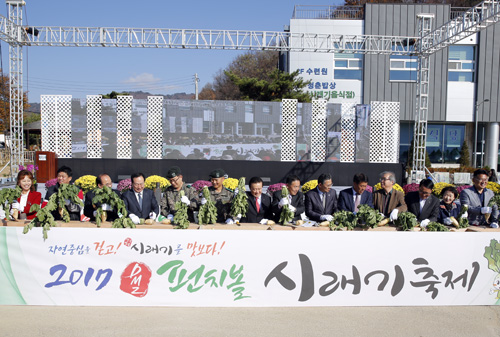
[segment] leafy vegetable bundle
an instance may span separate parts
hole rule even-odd
[[[436,222],[431,222],[426,226],[425,230],[428,231],[441,231],[445,232],[450,230],[444,225],[440,223]]]
[[[202,191],[202,196],[208,201],[203,205],[201,205],[199,211],[198,216],[200,225],[201,224],[215,224],[217,220],[217,209],[213,201],[211,200],[210,195],[208,188],[208,187],[205,186]]]
[[[118,214],[127,215],[127,211],[125,205],[123,201],[117,194],[113,192],[111,188],[103,185],[103,188],[97,188],[93,190],[95,196],[92,200],[92,204],[96,205],[100,205],[96,210],[96,224],[99,228],[102,222],[106,221],[107,217],[107,211],[102,209],[102,204],[107,204],[113,209],[117,210]]]
[[[188,228],[190,223],[188,217],[188,205],[183,202],[180,200],[175,203],[175,208],[176,212],[173,219],[174,224],[176,224],[179,228],[183,229],[187,229]],[[182,189],[179,193],[179,194],[181,198],[185,196],[185,193]]]
[[[247,213],[248,209],[248,197],[245,191],[245,178],[241,177],[238,182],[238,192],[235,196],[232,202],[230,214],[237,222],[239,217],[245,217]]]
[[[18,199],[21,195],[22,189],[18,186],[14,187],[16,188],[4,188],[0,190],[0,205],[5,211],[7,220],[17,220],[18,218],[18,211],[19,210],[15,209],[11,219],[10,214],[10,208],[12,203]]]
[[[384,216],[374,209],[368,205],[364,204],[358,206],[358,212],[356,215],[359,220],[364,223],[363,228],[375,228],[380,225],[385,225],[389,221],[383,222]]]
[[[494,209],[498,210],[500,207],[500,194],[498,195],[496,195],[492,198],[490,200],[488,204],[488,207],[492,207]],[[488,213],[484,214],[486,221],[488,222],[491,215],[491,213]]]
[[[69,222],[70,220],[69,214],[65,206],[67,200],[82,207],[83,207],[83,203],[78,196],[79,190],[76,186],[68,184],[61,184],[58,189],[57,192],[51,195],[46,206],[38,211],[34,219],[31,221],[24,227],[23,232],[25,234],[34,227],[43,227],[43,235],[44,241],[48,237],[47,233],[50,228],[56,226],[55,220],[51,212],[57,210],[61,216],[64,222]],[[30,211],[35,211],[32,205]]]
[[[280,216],[279,222],[283,225],[288,223],[292,221],[294,217],[294,212],[291,211],[288,204],[284,205],[283,205]],[[284,185],[281,190],[281,198],[288,198],[289,194],[289,190]]]
[[[358,223],[358,219],[356,215],[354,213],[347,211],[342,210],[337,212],[333,214],[333,220],[329,223],[330,230],[352,230],[356,227]]]
[[[398,215],[398,217],[395,222],[395,225],[402,228],[404,231],[408,231],[417,226],[417,220],[416,216],[412,213],[408,212],[403,212]]]

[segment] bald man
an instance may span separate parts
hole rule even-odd
[[[95,195],[94,195],[93,191],[90,191],[85,194],[85,199],[84,214],[92,220],[90,221],[95,221],[95,217],[94,212],[97,208],[101,206],[100,204],[93,204],[92,201]],[[96,177],[97,188],[102,188],[105,186],[112,188],[112,181],[108,174],[101,174]],[[116,210],[108,211],[107,221],[114,221],[118,216]],[[118,192],[114,190],[112,191],[119,196]]]

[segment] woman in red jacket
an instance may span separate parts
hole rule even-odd
[[[19,211],[21,220],[25,217],[20,214],[26,214],[26,219],[31,220],[36,216],[36,212],[30,212],[30,209],[33,204],[41,204],[41,193],[36,191],[33,182],[34,178],[32,173],[26,170],[22,170],[18,173],[17,180],[17,185],[21,187],[22,190],[21,197],[17,199],[17,204],[16,202],[12,203],[11,214],[16,207]]]

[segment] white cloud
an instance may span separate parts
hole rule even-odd
[[[159,78],[155,78],[153,74],[147,73],[143,73],[134,77],[130,77],[124,81],[122,82],[128,84],[133,84],[138,86],[145,85],[152,85],[156,84],[161,81],[160,80]]]

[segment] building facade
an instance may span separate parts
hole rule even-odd
[[[431,69],[428,110],[427,150],[433,165],[457,163],[464,140],[468,144],[471,155],[471,165],[497,168],[499,155],[499,140],[500,103],[497,97],[500,91],[500,26],[496,24],[449,47],[438,51],[430,57]],[[322,98],[331,103],[345,103],[368,104],[373,101],[392,101],[400,103],[400,162],[406,162],[411,141],[413,137],[413,127],[415,118],[418,63],[416,57],[407,56],[343,53],[291,52],[284,56],[283,69],[291,72],[298,70],[303,78],[311,81],[306,90],[317,98]],[[427,13],[434,14],[433,28],[441,26],[467,9],[453,8],[448,5],[402,4],[366,4],[365,6],[351,8],[326,6],[296,6],[288,28],[291,33],[314,33],[360,35],[417,36],[417,15]]]

